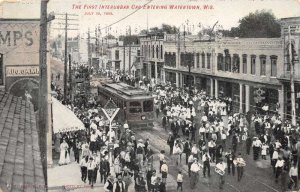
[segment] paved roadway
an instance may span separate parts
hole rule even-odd
[[[267,156],[267,160],[254,161],[253,158],[251,150],[251,155],[245,155],[245,150],[239,145],[238,151],[242,152],[243,156],[247,163],[247,165],[244,169],[244,176],[240,182],[237,181],[237,172],[235,173],[235,177],[226,173],[225,180],[225,188],[220,191],[236,192],[277,192],[281,191],[280,185],[275,183],[275,178],[272,172],[272,168],[270,166],[270,161]],[[218,184],[218,179],[217,175],[214,170],[214,167],[211,167],[211,178],[204,178],[202,175],[202,169],[201,171],[199,181],[197,186],[195,190],[190,189],[189,183],[188,170],[187,165],[185,165],[185,154],[182,155],[182,163],[178,166],[176,166],[175,160],[169,156],[169,147],[166,142],[168,137],[168,133],[162,128],[160,122],[155,122],[153,130],[143,130],[137,131],[137,136],[144,139],[149,138],[150,142],[156,152],[159,153],[159,151],[163,149],[166,151],[168,163],[170,171],[170,177],[176,178],[178,171],[181,170],[184,174],[184,191],[195,191],[212,192],[219,191]],[[167,186],[169,191],[173,190]],[[228,140],[227,146],[229,146],[229,142]]]
[[[243,154],[243,156],[247,163],[244,171],[244,175],[241,181],[237,183],[237,172],[235,177],[226,174],[225,181],[225,188],[221,191],[230,192],[277,192],[281,191],[280,186],[274,182],[275,179],[271,169],[269,159],[265,160],[253,161],[252,154],[252,150],[250,156],[244,155],[246,153],[240,145],[239,149]],[[189,183],[188,170],[185,164],[185,156],[182,154],[182,162],[180,165],[176,166],[175,160],[168,156],[167,157],[170,173],[168,177],[167,191],[176,191],[176,175],[180,169],[184,174],[184,191],[192,191],[211,192],[220,191],[218,187],[218,179],[213,167],[211,167],[211,178],[203,178],[201,170],[198,184],[195,190],[190,190]],[[155,160],[154,165],[158,171],[158,162],[157,157],[160,150],[165,149],[167,156],[169,153],[169,148],[166,142],[168,134],[161,126],[161,116],[155,123],[153,130],[141,130],[136,132],[138,137],[144,139],[149,138],[154,150],[157,154]],[[64,168],[60,167],[58,172],[58,167],[54,170],[49,170],[54,180],[62,174],[66,177],[72,178],[73,182],[66,182],[68,183],[81,185],[82,183],[77,172],[75,177],[74,169],[80,169],[75,165],[70,165]],[[62,62],[55,59],[51,59],[51,66],[54,77],[59,71],[62,77],[58,83],[62,88],[63,84],[62,80],[63,78],[63,67]],[[98,186],[91,191],[101,191],[102,187]],[[197,117],[195,121],[199,121],[199,117]],[[67,183],[63,181],[62,185]],[[226,145],[229,146],[229,141]],[[84,190],[90,191],[86,189]],[[226,125],[226,118],[225,123]],[[78,189],[77,190],[82,191]]]

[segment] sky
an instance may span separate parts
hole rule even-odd
[[[75,31],[70,32],[71,36],[77,33],[86,34],[89,27],[93,31],[96,26],[100,26],[102,34],[110,33],[114,35],[123,35],[128,33],[130,25],[132,34],[136,33],[143,29],[159,26],[163,23],[176,26],[183,30],[183,25],[189,26],[190,32],[195,33],[202,27],[212,26],[218,21],[218,28],[228,29],[238,26],[238,20],[252,12],[263,9],[272,11],[276,18],[295,17],[300,16],[300,0],[50,0],[48,4],[48,13],[52,12],[64,14],[65,13],[79,15],[77,16],[70,16],[71,19],[78,19],[78,21],[72,20],[70,24],[77,24],[80,26],[70,25],[70,28],[79,28],[79,31]],[[0,16],[3,18],[38,18],[40,14],[40,0],[0,0]],[[183,10],[177,9],[170,9],[170,5],[183,5],[198,6],[202,8],[201,10],[197,9],[187,9]],[[137,7],[149,3],[147,4],[156,6],[166,5],[168,9],[143,9],[137,10]],[[121,6],[128,6],[128,9],[99,9],[100,5]],[[51,26],[59,28],[64,26],[57,23],[65,22],[57,19],[64,17],[57,15],[56,20],[52,21]],[[63,33],[63,30],[56,30],[52,33]],[[202,9],[206,5],[212,9]],[[106,30],[106,26],[116,23]],[[116,22],[127,16],[128,17],[118,22]]]

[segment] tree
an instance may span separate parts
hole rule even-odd
[[[167,24],[162,24],[161,27],[153,27],[149,29],[149,33],[156,34],[161,34],[165,33],[170,34],[175,34],[179,32],[179,30],[176,26],[172,26]],[[142,34],[146,34],[148,33],[147,30],[143,30],[139,33]]]
[[[168,34],[175,34],[179,32],[178,28],[175,27],[177,26],[166,25],[168,24],[162,24],[161,30],[163,31],[161,32],[166,32]]]
[[[239,20],[239,26],[237,27],[233,27],[229,30],[220,30],[220,31],[223,35],[224,36],[234,37],[251,38],[271,38],[280,37],[281,33],[280,24],[272,12],[264,10],[260,10],[262,11],[255,11],[255,12],[248,15]]]
[[[263,11],[256,11],[255,13],[251,13],[240,20],[239,21],[239,35],[240,37],[253,38],[261,38],[265,37],[269,38],[276,37],[280,37],[280,25],[278,21],[276,19],[273,13],[265,10],[261,10]]]
[[[121,35],[120,37],[119,35],[119,40],[122,41],[123,41],[124,45],[133,44],[131,43],[138,44],[139,44],[139,39],[137,35],[133,35],[129,36],[130,35],[125,36]]]
[[[107,35],[103,38],[110,39],[115,39],[115,36],[114,36],[110,34]]]

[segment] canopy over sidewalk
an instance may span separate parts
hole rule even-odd
[[[53,101],[52,105],[53,115],[53,132],[56,133],[66,132],[71,131],[83,130],[86,128],[85,127],[81,120],[77,118],[77,116],[68,108],[61,103],[56,99],[53,97],[52,96],[52,101]]]

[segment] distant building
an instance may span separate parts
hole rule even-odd
[[[162,82],[164,77],[163,78],[164,51],[163,45],[164,41],[164,34],[159,34],[161,35],[155,34],[148,34],[144,35],[140,35],[140,42],[141,58],[140,63],[141,63],[139,67],[141,71],[141,76],[145,76],[149,79],[154,78],[157,83]]]
[[[132,74],[132,75],[136,76],[136,66],[139,65],[140,54],[140,45],[135,44],[129,45],[123,45],[123,42],[119,42],[118,45],[115,46],[108,49],[108,62],[105,67],[105,69],[111,69],[109,70],[119,71]]]
[[[278,112],[286,117],[290,118],[291,104],[290,78],[291,76],[291,61],[289,61],[289,44],[288,39],[287,26],[291,26],[291,33],[290,40],[292,44],[295,72],[296,117],[300,117],[300,67],[298,55],[300,54],[300,17],[282,19],[282,36],[279,38],[223,38],[208,40],[200,39],[195,36],[179,34],[166,34],[162,37],[148,35],[140,37],[143,68],[144,75],[150,78],[160,79],[163,83],[169,82],[178,87],[196,87],[205,91],[209,95],[216,98],[230,97],[233,101],[233,106],[234,112],[247,112],[254,109],[261,109],[262,105],[267,103],[271,112]]]

